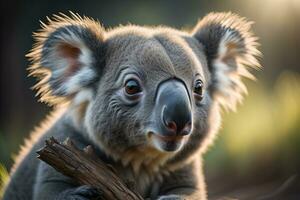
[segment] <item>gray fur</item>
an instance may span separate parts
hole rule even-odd
[[[29,55],[34,65],[30,68],[31,74],[41,80],[36,86],[43,102],[59,105],[67,101],[60,115],[52,118],[53,122],[36,131],[31,142],[27,142],[16,162],[11,174],[11,179],[6,189],[4,200],[25,199],[88,199],[96,195],[92,187],[80,186],[36,158],[36,150],[42,147],[45,139],[53,136],[61,140],[70,137],[81,148],[91,143],[96,150],[99,158],[115,167],[123,181],[134,180],[136,190],[144,197],[155,199],[206,199],[206,190],[202,170],[201,155],[212,142],[220,125],[220,105],[232,105],[243,93],[240,77],[246,74],[245,63],[253,67],[257,66],[255,43],[248,31],[248,23],[234,14],[212,14],[200,21],[192,33],[185,32],[165,27],[157,27],[123,26],[107,31],[96,22],[91,19],[73,14],[69,17],[64,15],[55,17],[36,34],[37,44]],[[183,142],[183,147],[173,152],[166,152],[152,145],[155,136],[150,134],[158,119],[154,114],[157,108],[155,99],[160,83],[175,78],[183,83],[189,96],[192,110],[192,133]],[[124,96],[124,81],[129,77],[138,77],[143,89],[141,96],[136,102],[130,101]],[[199,103],[194,96],[193,89],[196,78],[203,81],[203,98]],[[225,50],[218,47],[229,44]],[[230,77],[225,80],[217,79],[220,77]],[[236,75],[231,77],[232,72]]]

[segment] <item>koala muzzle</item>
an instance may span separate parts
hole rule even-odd
[[[159,133],[163,136],[181,136],[190,135],[192,128],[192,119],[191,102],[186,88],[184,84],[181,80],[177,79],[171,79],[161,83],[158,88],[156,97],[155,102],[155,110],[159,129]]]

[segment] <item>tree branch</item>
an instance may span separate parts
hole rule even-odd
[[[92,186],[96,188],[102,195],[104,199],[113,200],[143,200],[143,198],[138,194],[130,190],[124,183],[116,174],[112,168],[100,160],[96,155],[93,150],[91,146],[87,146],[83,151],[77,148],[70,139],[66,139],[63,143],[59,143],[55,138],[51,137],[50,139],[46,140],[46,146],[37,152],[39,154],[38,158],[42,160],[54,168],[59,172],[65,175],[74,179],[80,184]]]

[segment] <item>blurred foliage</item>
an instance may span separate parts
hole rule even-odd
[[[5,167],[0,163],[0,200],[2,196],[4,191],[3,192],[4,188],[4,187],[7,182],[9,178],[9,175]]]
[[[223,113],[224,120],[223,127],[215,145],[211,149],[205,156],[205,168],[208,175],[212,179],[232,174],[232,178],[236,178],[247,181],[256,175],[260,175],[260,178],[268,179],[268,176],[272,178],[287,177],[299,173],[300,165],[300,133],[300,108],[299,104],[300,94],[300,75],[284,72],[279,77],[272,90],[270,88],[266,88],[262,82],[248,83],[249,90],[249,95],[245,100],[242,106],[239,106],[237,113]]]

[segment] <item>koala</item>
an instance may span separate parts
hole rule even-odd
[[[46,139],[53,136],[60,141],[71,138],[78,147],[93,146],[99,159],[115,168],[116,172],[124,181],[133,180],[133,187],[144,199],[171,200],[179,199],[198,200],[207,200],[206,187],[202,169],[202,160],[201,156],[212,143],[220,126],[221,114],[222,110],[234,110],[237,103],[241,102],[247,90],[242,81],[243,77],[254,79],[250,72],[260,67],[258,60],[259,54],[257,39],[251,31],[251,22],[232,13],[210,13],[198,22],[191,31],[183,31],[163,26],[154,27],[129,25],[106,29],[97,21],[87,17],[82,17],[77,14],[70,13],[70,15],[59,14],[49,18],[47,23],[42,23],[42,29],[34,34],[36,43],[28,56],[33,65],[29,68],[30,76],[37,77],[39,81],[35,87],[42,101],[54,107],[54,111],[50,115],[25,143],[11,171],[11,177],[4,194],[4,200],[27,199],[34,200],[91,199],[99,196],[95,189],[87,185],[80,185],[69,178],[55,171],[52,167],[37,159],[36,151],[43,146]]]

